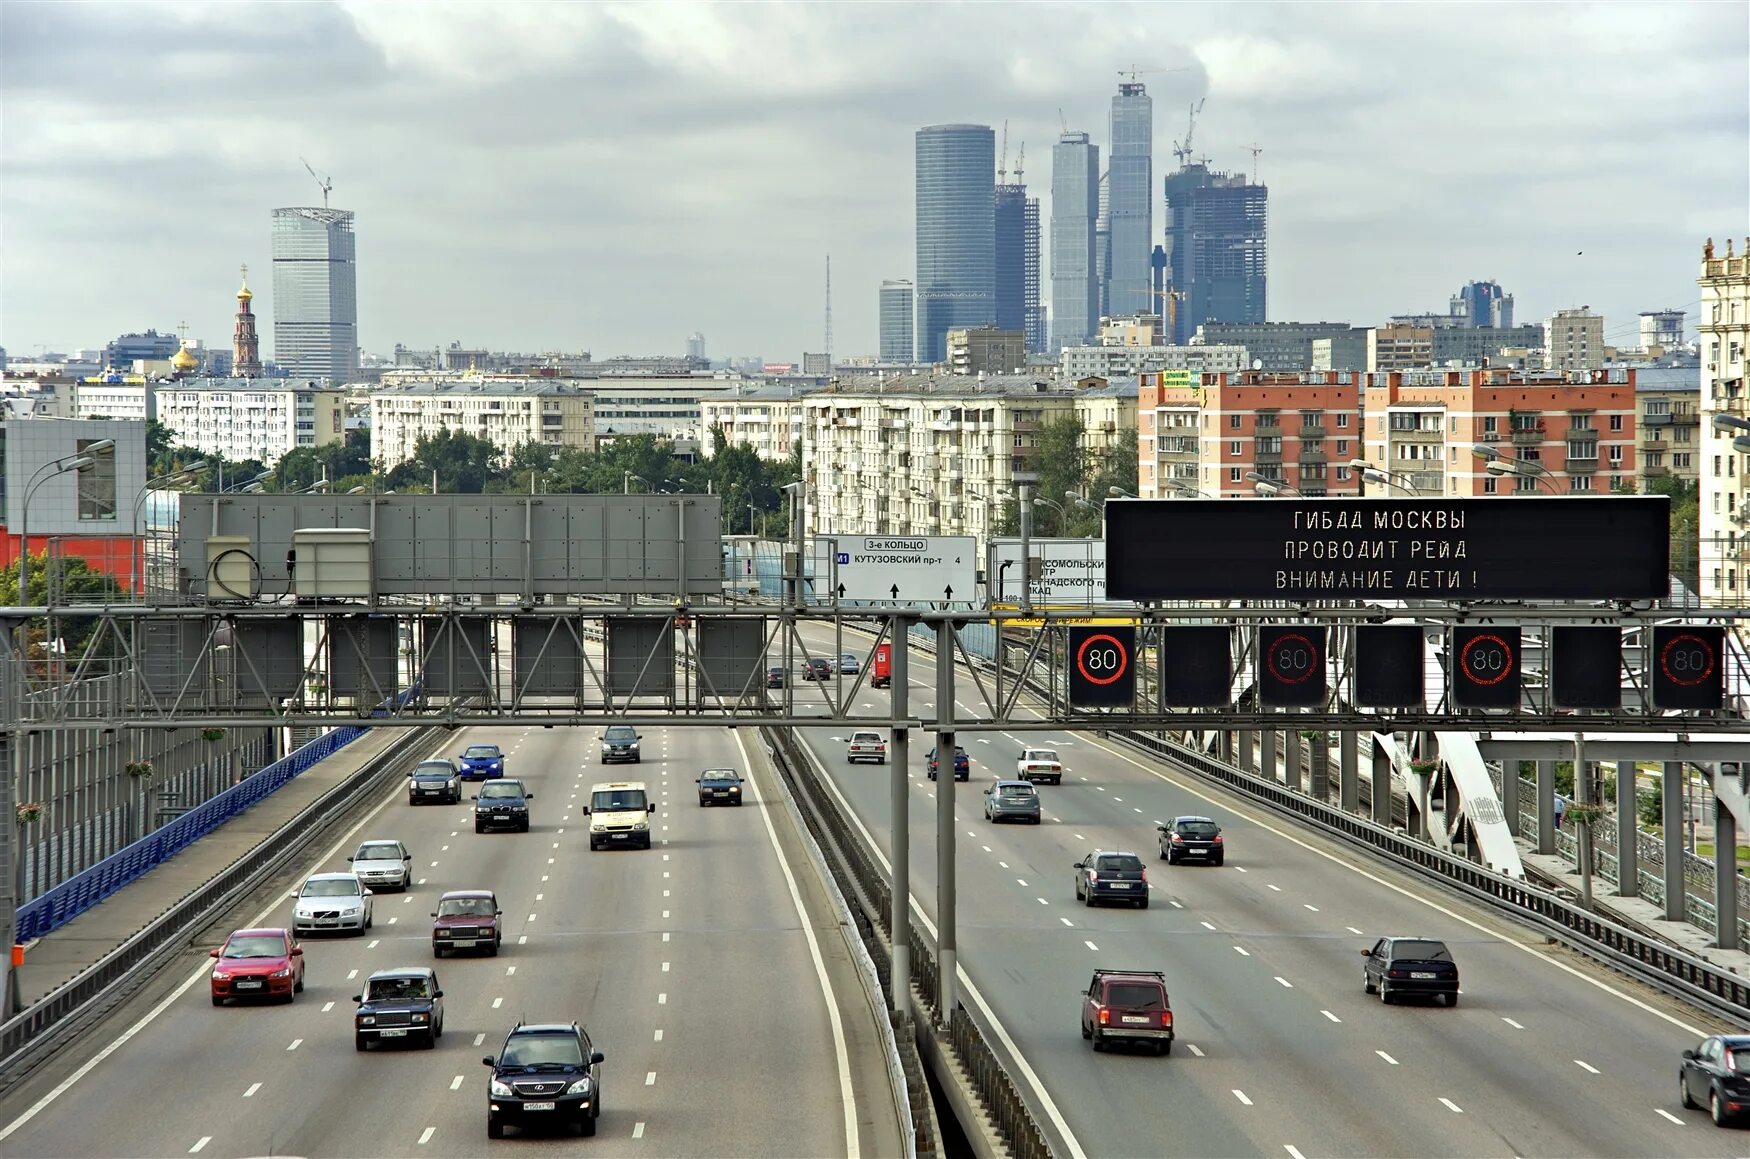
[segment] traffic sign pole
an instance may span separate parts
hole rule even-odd
[[[910,853],[909,810],[909,730],[902,725],[894,729],[891,737],[890,802],[892,841],[890,852],[892,879],[890,894],[890,940],[891,948],[890,1001],[895,1014],[908,1014],[911,974],[909,857]],[[909,713],[909,688],[908,655],[909,621],[898,614],[889,619],[890,643],[891,712],[895,720],[903,720]]]
[[[957,938],[956,929],[956,826],[954,813],[956,749],[956,735],[954,731],[955,684],[954,655],[954,627],[951,621],[938,621],[936,660],[937,679],[936,778],[938,885],[937,914],[938,936],[938,978],[937,1017],[943,1030],[951,1026],[956,1000]]]

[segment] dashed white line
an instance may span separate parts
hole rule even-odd
[[[1170,904],[1175,908],[1183,909],[1184,907],[1182,903],[1174,899],[1168,899]]]
[[[1209,930],[1213,931],[1217,928],[1213,924],[1206,920],[1200,922],[1200,924]]]
[[[670,972],[671,963],[666,961],[661,963],[661,972]]]
[[[492,1002],[492,1008],[497,1009],[501,1008],[503,1001],[502,995],[494,998]]]
[[[514,976],[516,973],[517,967],[513,965],[507,967],[506,976]]]
[[[191,1154],[200,1152],[211,1140],[212,1136],[202,1136],[187,1152]]]
[[[993,852],[992,848],[987,845],[981,847],[984,852],[989,853]]]
[[[1204,1051],[1196,1045],[1188,1042],[1185,1047],[1196,1057],[1205,1057]]]
[[[1312,912],[1319,912],[1318,907],[1303,902],[1303,908]]]
[[[1243,1105],[1252,1106],[1253,1102],[1241,1089],[1232,1089],[1232,1093]]]
[[[651,1071],[646,1074],[645,1085],[648,1086],[654,1086],[656,1081],[656,1072]]]
[[[1281,888],[1274,884],[1268,884],[1267,887],[1271,890],[1277,892],[1281,892]]]
[[[1017,883],[1023,887],[1028,887],[1028,882],[1024,879],[1017,878]]]
[[[1655,1108],[1656,1112],[1670,1122],[1681,1127],[1684,1125],[1681,1119],[1662,1108]]]
[[[1045,898],[1041,897],[1037,897],[1036,900],[1042,905],[1048,905],[1050,904]]]
[[[427,1144],[435,1133],[435,1127],[428,1126],[422,1132],[418,1140],[418,1145],[423,1145]]]
[[[654,1030],[654,1041],[659,1042],[663,1041],[664,1031],[659,1028]]]
[[[1072,834],[1076,840],[1080,841],[1087,840],[1083,835],[1079,833]]]
[[[1085,940],[1084,943],[1090,951],[1098,952],[1099,948],[1096,944],[1089,940]]]
[[[1583,1060],[1574,1059],[1575,1064],[1589,1073],[1595,1075],[1600,1073],[1599,1070]]]
[[[1396,1066],[1400,1064],[1394,1057],[1382,1050],[1376,1050],[1374,1053],[1389,1065]]]
[[[301,1037],[293,1040],[287,1047],[287,1051],[295,1051],[304,1041]]]
[[[1501,1020],[1516,1029],[1522,1029],[1526,1028],[1522,1024],[1511,1018],[1503,1016]]]
[[[534,900],[539,902],[544,900],[544,893],[537,893]]]
[[[1071,920],[1066,917],[1060,919],[1060,921],[1067,927],[1073,928],[1074,924]]]
[[[374,939],[368,944],[367,949],[375,949],[380,943],[380,939]]]
[[[247,1088],[242,1097],[246,1098],[253,1097],[256,1092],[261,1089],[262,1083],[258,1082],[252,1084]]]
[[[632,1133],[632,1138],[638,1139],[643,1137],[645,1129],[645,1122],[640,1121],[635,1123]]]
[[[395,917],[390,917],[388,920],[388,924],[392,925],[396,923],[398,919]]]
[[[658,1004],[666,1005],[668,996],[665,991],[658,994]]]
[[[1236,871],[1242,873],[1247,873],[1246,867],[1236,866]]]
[[[473,1045],[476,1047],[483,1045],[486,1037],[484,1033],[478,1033],[475,1038]]]
[[[1463,1113],[1462,1109],[1449,1099],[1445,1097],[1440,1097],[1438,1101],[1440,1102],[1450,1110],[1455,1113]]]
[[[1281,976],[1275,976],[1275,980],[1281,985],[1286,988],[1293,988],[1293,984]]]
[[[460,1089],[465,1080],[465,1076],[458,1075],[453,1078],[449,1089],[454,1090]]]
[[[1285,1149],[1292,1159],[1305,1159],[1304,1155],[1292,1144],[1284,1144]]]
[[[520,935],[518,938],[518,945],[526,945],[528,940],[528,935]]]
[[[1241,956],[1250,956],[1250,952],[1243,947],[1237,945],[1233,947]]]
[[[998,865],[1002,868],[1006,870],[1010,868],[1007,862],[999,860]]]
[[[436,868],[439,863],[435,860],[430,863],[430,868]]]
[[[446,843],[446,845],[441,846],[440,851],[445,851],[445,852],[449,851],[449,847]]]
[[[666,943],[670,941],[671,936],[670,932],[665,931],[662,935],[662,941]]]
[[[1332,1012],[1328,1010],[1321,1010],[1321,1014],[1334,1023],[1340,1023],[1342,1020]]]
[[[1364,931],[1352,926],[1346,926],[1345,928],[1350,932],[1357,935],[1362,935]]]
[[[335,1005],[335,1001],[328,1001],[322,1008],[322,1012],[326,1013],[332,1010]]]

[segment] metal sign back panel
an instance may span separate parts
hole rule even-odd
[[[461,619],[448,620],[438,617],[422,617],[420,621],[420,684],[428,695],[445,696],[485,695],[491,688],[490,675],[495,658],[490,646],[490,622],[483,620]]]
[[[239,704],[262,706],[275,706],[299,693],[304,668],[303,623],[300,619],[289,618],[281,620],[240,621],[231,628],[232,647],[220,651],[231,653],[219,665],[220,680],[229,683]]]
[[[812,598],[816,603],[830,603],[835,594],[844,601],[923,606],[947,602],[966,603],[976,600],[978,560],[974,536],[863,536],[818,537],[811,542],[815,565]]]
[[[580,622],[567,618],[529,619],[512,620],[514,686],[517,699],[529,695],[579,698],[585,675],[579,634]]]
[[[1210,599],[1662,599],[1668,595],[1669,503],[1663,496],[1210,500],[1114,500],[1106,504],[1109,596],[1137,600]]]
[[[675,689],[675,653],[674,630],[668,617],[612,617],[607,620],[607,692],[614,697],[647,696],[673,697]]]
[[[394,694],[398,689],[398,620],[385,616],[338,616],[329,618],[328,659],[329,684],[334,695],[368,697],[374,702]]]
[[[692,629],[696,634],[699,677],[696,687],[699,704],[762,704],[766,685],[765,643],[767,638],[767,624],[764,618],[712,618],[695,620]]]
[[[180,695],[184,705],[205,705],[208,701],[211,660],[205,646],[213,622],[204,619],[144,618],[135,623],[134,647],[137,660],[135,671],[142,688],[137,698],[141,703],[155,697],[162,704],[174,703]]]
[[[1031,538],[1028,551],[1041,562],[1041,576],[1032,582],[1029,595],[1035,608],[1075,609],[1099,606],[1130,606],[1128,601],[1108,601],[1106,590],[1106,544],[1103,540],[1058,538],[1047,539]],[[998,538],[990,541],[986,575],[992,604],[1017,605],[1024,571],[1021,561],[1021,541],[1017,538]]]

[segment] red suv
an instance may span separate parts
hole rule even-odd
[[[294,994],[304,989],[303,949],[292,932],[282,928],[261,928],[234,931],[222,946],[209,951],[209,956],[216,959],[211,976],[211,1001],[214,1006],[222,1006],[227,998],[282,998],[287,1002],[294,1001]]]
[[[497,956],[502,941],[501,910],[491,890],[459,890],[442,893],[437,909],[433,911],[432,945],[435,957],[442,958],[448,951],[482,949],[490,956]]]
[[[1095,1051],[1104,1051],[1108,1042],[1125,1041],[1149,1044],[1161,1055],[1170,1054],[1174,1035],[1173,1016],[1163,973],[1154,971],[1126,971],[1095,969],[1088,989],[1082,991],[1081,1033],[1084,1040],[1092,1039]]]

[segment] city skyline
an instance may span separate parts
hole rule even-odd
[[[1693,236],[1734,232],[1750,202],[1747,34],[1731,5],[1519,6],[1491,9],[1239,7],[1032,6],[1014,11],[987,68],[968,68],[961,47],[978,35],[978,12],[918,6],[900,23],[875,7],[691,8],[92,5],[7,4],[0,12],[0,230],[0,342],[15,356],[99,345],[119,333],[188,322],[190,336],[227,345],[239,262],[269,269],[268,212],[322,201],[300,157],[335,179],[331,203],[359,214],[358,312],[365,351],[446,345],[632,353],[679,352],[694,329],[711,335],[713,352],[790,360],[820,344],[820,255],[832,251],[845,293],[834,323],[842,354],[877,351],[876,286],[914,272],[913,135],[924,124],[1009,122],[1010,145],[1033,144],[1028,184],[1051,220],[1049,151],[1066,123],[1104,147],[1111,94],[1134,62],[1155,108],[1152,242],[1160,243],[1160,185],[1188,106],[1206,96],[1195,148],[1219,169],[1257,173],[1271,189],[1271,319],[1376,322],[1444,300],[1455,284],[1492,277],[1513,289],[1524,322],[1584,304],[1605,315],[1610,342],[1632,343],[1640,311],[1694,303]],[[56,64],[75,51],[119,62],[79,85],[67,85]],[[1522,128],[1524,143],[1476,132],[1481,123]],[[1468,77],[1464,102],[1450,100],[1455,76]]]

